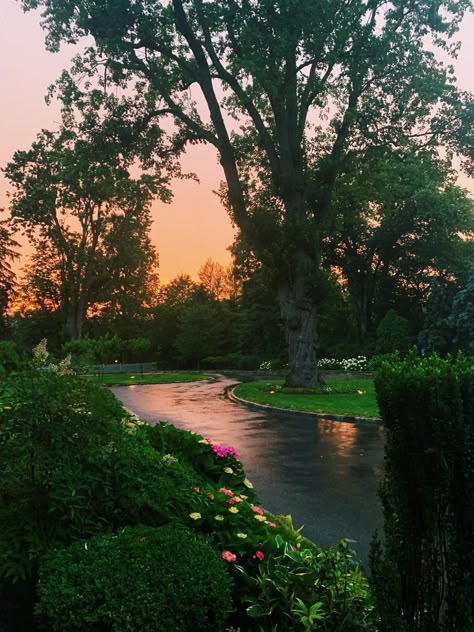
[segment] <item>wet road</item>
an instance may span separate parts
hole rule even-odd
[[[293,414],[251,410],[243,405],[229,401],[224,394],[224,389],[237,381],[220,377],[216,382],[200,382],[177,384],[115,387],[111,389],[124,405],[152,424],[161,420],[172,422],[178,427],[197,432],[222,444],[234,446],[264,506],[271,512],[292,514],[295,526],[304,525],[303,533],[319,544],[325,546],[334,544],[342,538],[348,538],[362,560],[366,561],[371,537],[375,528],[381,529],[382,521],[380,503],[377,497],[377,486],[382,472],[383,456],[383,429],[379,426],[322,420]]]

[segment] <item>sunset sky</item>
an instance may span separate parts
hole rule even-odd
[[[45,52],[44,33],[41,28],[39,12],[22,13],[20,3],[13,0],[0,0],[0,75],[3,87],[0,102],[0,167],[4,167],[17,149],[28,149],[40,128],[53,128],[59,119],[57,105],[46,106],[44,98],[47,88],[59,76],[62,69],[69,67],[70,60],[75,51],[74,47],[64,47],[59,54]],[[160,280],[165,283],[181,272],[197,277],[197,271],[208,257],[227,263],[231,258],[226,248],[232,243],[233,233],[229,218],[212,191],[218,188],[222,175],[214,150],[208,147],[200,146],[190,150],[183,160],[184,168],[197,173],[201,183],[190,181],[178,181],[173,184],[174,199],[171,205],[154,202],[152,238],[160,253]],[[474,93],[474,17],[471,13],[464,20],[460,36],[463,48],[455,65],[459,86]],[[0,173],[0,208],[8,207],[7,184]],[[474,183],[463,176],[460,182],[474,193]]]

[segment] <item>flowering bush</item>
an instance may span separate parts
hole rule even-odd
[[[218,488],[223,487],[230,487],[237,493],[242,492],[255,499],[254,490],[249,491],[248,482],[242,465],[234,448],[230,446],[222,446],[209,439],[195,433],[179,429],[171,424],[162,422],[153,427],[146,426],[144,429],[153,447],[162,454],[175,457],[191,466],[204,483],[214,485]]]
[[[357,357],[339,360],[332,358],[321,358],[318,362],[318,367],[323,370],[334,370],[351,372],[349,371],[364,371],[368,370],[368,362],[366,356],[359,355]]]
[[[206,534],[218,547],[222,554],[232,554],[223,556],[226,561],[231,562],[237,561],[241,564],[254,566],[254,560],[263,559],[261,549],[265,542],[274,537],[277,524],[273,521],[272,516],[264,511],[255,501],[255,497],[249,481],[245,479],[244,483],[247,487],[248,493],[237,492],[225,487],[218,488],[211,486],[201,489],[196,500],[196,511],[190,512],[189,517],[191,526]]]

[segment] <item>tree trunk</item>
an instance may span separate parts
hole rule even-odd
[[[288,359],[289,371],[286,377],[285,386],[309,388],[316,386],[321,381],[317,363],[316,349],[317,345],[316,320],[317,310],[315,302],[308,289],[308,268],[312,263],[307,255],[298,252],[294,273],[290,275],[288,279],[279,284],[279,297],[281,313],[285,326],[288,345]]]
[[[69,301],[66,308],[66,333],[68,340],[76,339],[81,337],[85,315],[87,308],[85,296],[71,298]]]

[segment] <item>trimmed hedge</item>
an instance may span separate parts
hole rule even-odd
[[[421,360],[414,352],[405,361],[394,360],[382,366],[375,380],[378,402],[386,430],[385,473],[381,491],[385,521],[385,551],[379,542],[375,542],[372,553],[372,569],[379,605],[384,621],[382,630],[419,632],[471,632],[474,628],[474,364],[464,357],[442,359],[436,356]]]
[[[95,630],[115,632],[145,632],[155,630],[201,632],[224,630],[231,607],[232,581],[220,556],[205,539],[182,527],[168,525],[158,528],[126,528],[116,535],[98,536],[83,542],[77,542],[67,548],[50,554],[41,569],[38,587],[39,602],[35,610],[45,629],[54,632],[83,632]]]

